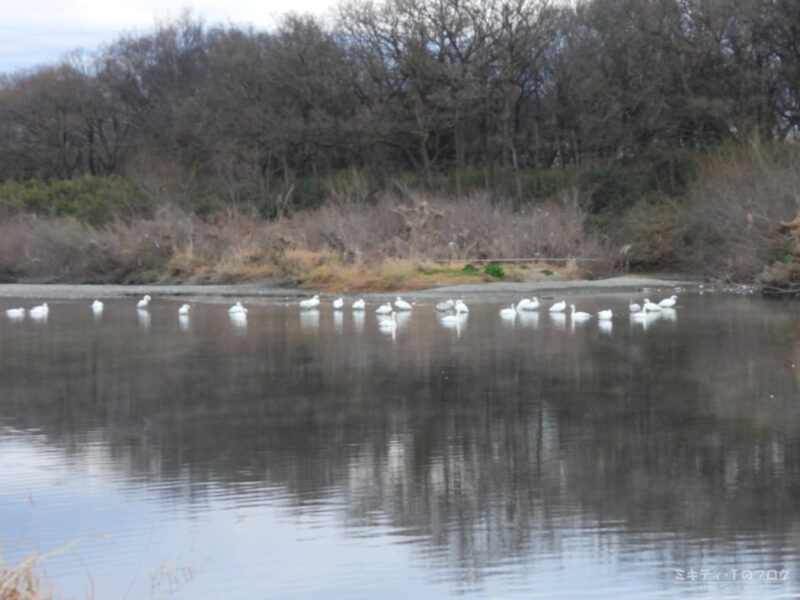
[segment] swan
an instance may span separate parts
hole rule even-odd
[[[576,311],[576,308],[574,304],[570,304],[571,312],[571,318],[573,322],[579,321],[583,321],[588,320],[592,316],[586,312]]]
[[[28,311],[28,314],[33,318],[39,318],[46,317],[49,312],[49,308],[46,302],[41,305],[35,306]]]
[[[531,311],[535,310],[539,307],[539,303],[538,298],[534,297],[533,299],[525,298],[522,299],[517,303],[516,308],[517,311],[526,310]]]
[[[514,319],[517,314],[517,310],[514,304],[510,304],[510,308],[504,308],[500,310],[500,316],[505,319]]]
[[[632,313],[636,313],[641,311],[642,310],[642,306],[630,299],[629,304],[629,311]]]
[[[654,312],[661,311],[662,307],[652,302],[647,298],[644,301],[643,310],[646,312]]]
[[[455,309],[457,314],[460,313],[469,313],[469,309],[467,305],[464,303],[462,299],[458,299],[455,303]]]
[[[402,300],[402,298],[398,296],[394,303],[394,307],[399,310],[412,310],[412,305],[406,301]]]
[[[183,315],[184,316],[188,315],[191,307],[189,304],[184,304],[179,308],[178,313],[179,315]]]
[[[343,308],[344,304],[344,299],[340,297],[340,298],[335,299],[333,302],[333,308],[336,310],[340,310]]]
[[[598,312],[598,316],[597,314],[599,320],[607,321],[612,319],[613,317],[613,311],[610,309],[605,309],[607,310],[602,310]]]
[[[104,307],[104,303],[98,300],[94,300],[91,305],[91,308],[95,313],[99,313],[103,311]]]
[[[248,309],[244,307],[238,300],[236,304],[229,308],[228,312],[232,315],[245,315],[248,311]]]
[[[566,307],[566,302],[562,300],[562,301],[555,303],[549,307],[549,312],[561,312],[565,311]]]
[[[388,315],[392,313],[393,311],[391,303],[387,302],[386,303],[378,307],[375,312],[380,315]]]
[[[359,298],[359,299],[352,303],[352,310],[357,311],[361,311],[365,310],[365,302],[363,299]]]
[[[306,299],[299,301],[299,305],[301,309],[311,309],[316,307],[320,304],[320,300],[319,295],[315,295],[311,298]]]
[[[10,318],[20,318],[24,317],[26,311],[25,308],[20,307],[18,308],[14,308],[6,310],[6,315]]]
[[[453,299],[449,299],[445,301],[438,302],[435,307],[437,311],[448,311],[454,309],[455,305],[455,301]]]
[[[143,309],[148,307],[148,305],[151,299],[151,295],[145,295],[144,297],[137,302],[137,308]]]
[[[671,297],[663,299],[657,304],[663,308],[672,308],[675,306],[677,299],[677,295],[672,295]]]

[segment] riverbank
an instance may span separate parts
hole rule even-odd
[[[115,285],[29,284],[17,283],[0,285],[0,297],[40,299],[105,299],[133,297],[149,294],[157,298],[219,298],[291,300],[310,295],[312,291],[295,287],[283,287],[268,280],[255,283],[223,285]],[[550,293],[566,293],[573,294],[609,292],[636,292],[651,288],[696,287],[704,284],[700,279],[685,277],[667,278],[629,275],[595,280],[548,280],[517,282],[492,282],[443,286],[403,293],[404,297],[420,300],[454,296],[474,298],[487,298],[506,295],[546,295]],[[378,298],[396,296],[393,292],[362,294],[366,298]],[[340,294],[328,294],[332,299]]]

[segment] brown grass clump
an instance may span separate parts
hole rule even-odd
[[[45,556],[31,556],[14,565],[6,565],[0,558],[0,600],[49,600],[55,597],[50,591],[44,590],[41,582],[34,572],[36,565],[47,557]]]

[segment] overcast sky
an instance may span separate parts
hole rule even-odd
[[[0,73],[57,61],[66,52],[79,48],[92,52],[103,43],[112,41],[123,31],[146,31],[152,29],[157,20],[165,20],[179,15],[185,7],[209,24],[230,22],[239,25],[253,25],[258,28],[271,28],[281,14],[291,11],[324,15],[334,3],[332,0],[86,0],[0,0]]]

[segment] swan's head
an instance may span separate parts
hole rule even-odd
[[[145,295],[144,298],[144,300],[149,301],[151,300],[151,296],[149,295]]]

